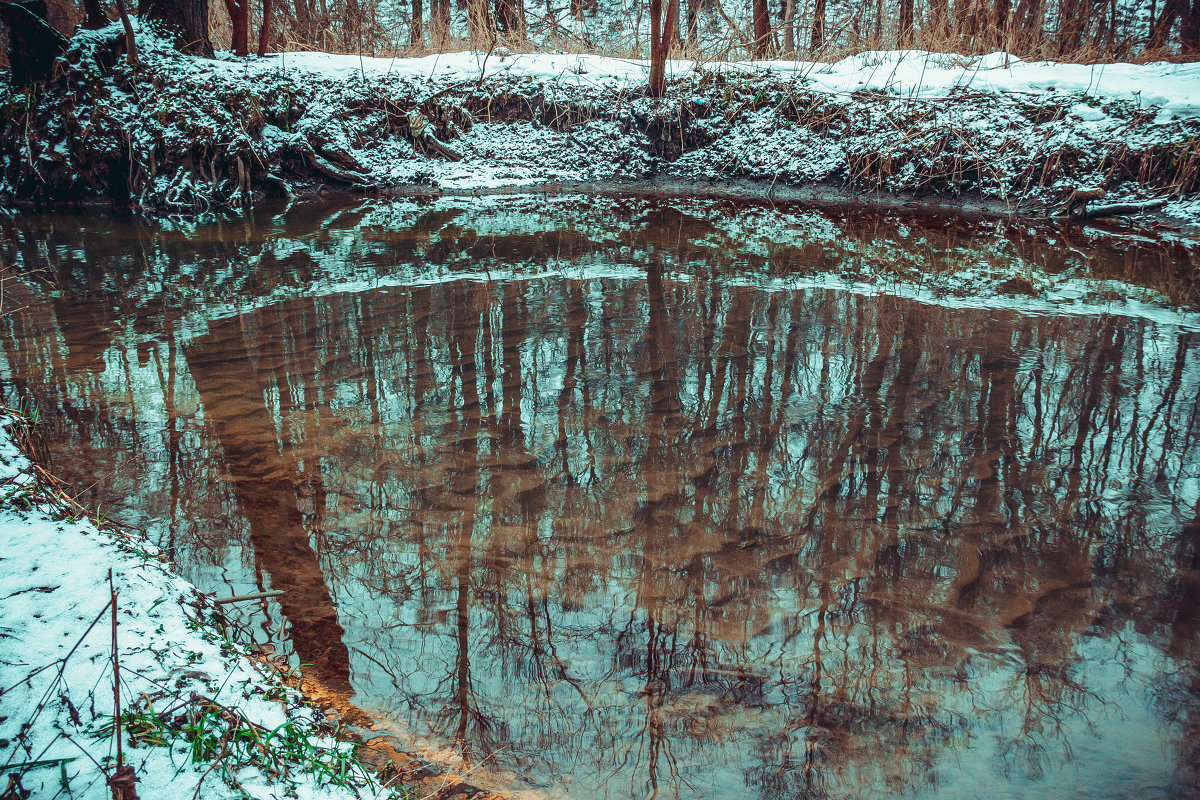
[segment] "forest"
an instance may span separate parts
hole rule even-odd
[[[963,54],[982,54],[1001,50],[1023,57],[1098,63],[1131,59],[1179,58],[1200,53],[1200,6],[1192,0],[910,0],[851,3],[842,0],[748,0],[736,3],[725,0],[544,0],[408,0],[289,0],[144,0],[124,11],[177,26],[185,51],[211,55],[214,47],[261,55],[286,49],[377,55],[412,55],[469,48],[559,49],[637,58],[649,58],[664,41],[663,57],[714,60],[749,58],[798,58],[828,60],[866,50],[911,49]],[[28,4],[63,36],[71,36],[80,25],[95,29],[120,16],[122,5],[93,0],[49,0]]]

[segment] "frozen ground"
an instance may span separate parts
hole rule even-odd
[[[134,768],[139,795],[150,800],[209,798],[312,798],[399,797],[378,785],[352,760],[350,748],[329,738],[325,718],[303,705],[297,693],[283,685],[277,675],[246,655],[210,627],[199,607],[197,589],[166,570],[145,542],[98,531],[89,520],[70,518],[12,441],[17,422],[5,411],[0,419],[0,759],[0,792],[6,797],[103,799],[112,796],[105,779],[114,766],[112,635],[108,578],[110,569],[117,592],[119,663],[125,729],[124,762]]]

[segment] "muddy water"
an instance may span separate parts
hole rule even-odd
[[[1124,302],[1129,289],[1085,278],[1127,279],[1193,302],[1188,252],[1144,243],[1112,247],[1079,233],[922,219],[667,201],[529,197],[299,207],[247,221],[156,225],[100,215],[27,216],[1,222],[5,260],[31,276],[5,284],[3,395],[38,400],[52,462],[95,505],[147,530],[202,589],[226,594],[280,587],[284,597],[243,610],[252,633],[402,734],[498,773],[511,787],[573,798],[707,797],[1189,797],[1200,788],[1200,318]]]

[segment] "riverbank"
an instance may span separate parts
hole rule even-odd
[[[125,797],[171,798],[380,798],[477,796],[478,790],[453,777],[442,776],[385,747],[364,755],[379,771],[362,766],[355,738],[330,714],[317,710],[297,687],[296,676],[265,658],[251,655],[235,639],[213,600],[173,573],[151,544],[99,517],[98,524],[85,517],[48,474],[26,456],[16,442],[29,439],[25,420],[4,409],[0,414],[0,646],[0,796],[7,798],[112,798],[114,782],[126,791]],[[114,675],[120,682],[120,732],[114,728]],[[117,611],[112,615],[110,578]],[[379,754],[394,753],[391,765]]]
[[[992,203],[1037,217],[1064,212],[1073,191],[1103,190],[1095,206],[1163,200],[1167,218],[1200,220],[1200,64],[1094,65],[1025,63],[1003,54],[974,58],[911,51],[866,53],[838,62],[671,63],[667,97],[647,97],[645,62],[580,54],[452,53],[413,59],[384,59],[314,53],[209,60],[183,56],[146,31],[139,34],[140,67],[129,67],[120,56],[119,27],[76,35],[54,80],[38,92],[4,89],[3,195],[45,203],[107,196],[156,213],[187,213],[245,207],[271,195],[294,195],[332,186],[357,190],[479,191],[560,183],[597,185],[625,181],[758,181],[775,190],[830,190]]]

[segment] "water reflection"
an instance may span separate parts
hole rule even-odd
[[[856,275],[907,260],[1080,271],[1069,251],[1004,229],[747,208],[708,218],[689,205],[618,199],[589,208],[525,199],[497,203],[370,204],[324,216],[304,207],[256,225],[170,231],[112,219],[5,222],[10,258],[53,275],[59,289],[17,289],[24,311],[3,320],[6,393],[34,392],[48,409],[56,467],[99,500],[152,529],[192,579],[209,589],[285,588],[255,619],[321,679],[435,742],[452,742],[472,763],[497,764],[571,797],[640,797],[1059,796],[1187,796],[1198,789],[1200,536],[1200,333],[1171,323],[1114,314],[1077,317],[946,306],[816,287],[790,288],[776,279],[823,266]],[[1155,274],[1161,291],[1187,293],[1187,254],[1136,247],[1075,251],[1084,264],[1110,277]]]

